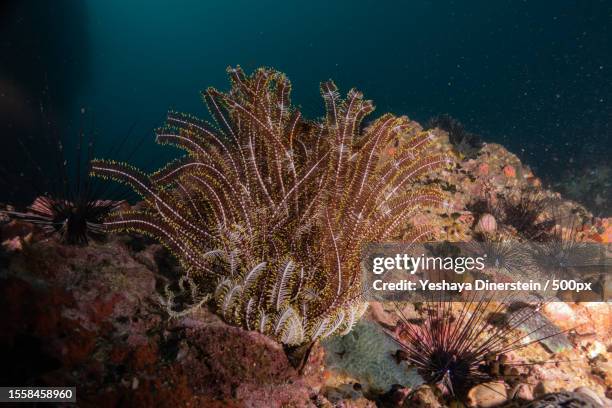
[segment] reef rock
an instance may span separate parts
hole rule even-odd
[[[497,406],[505,402],[507,398],[507,393],[506,388],[503,382],[493,382],[491,383],[481,384],[471,389],[468,394],[468,406],[476,408],[489,408]]]
[[[211,406],[213,400],[224,401],[229,406],[312,406],[320,388],[321,371],[309,367],[301,377],[291,365],[281,346],[263,335],[229,326],[205,308],[190,316],[169,320],[159,301],[159,290],[172,278],[172,262],[159,246],[143,246],[123,237],[101,244],[92,244],[86,247],[67,247],[50,240],[29,245],[19,252],[3,256],[0,278],[0,310],[5,317],[0,322],[0,356],[5,368],[0,376],[3,383],[34,384],[53,386],[78,383],[79,402],[89,406]],[[311,353],[313,361],[317,361],[317,350]]]
[[[525,408],[551,408],[555,407],[574,408],[602,408],[601,404],[587,395],[582,393],[572,392],[562,392],[558,393],[547,394],[526,405]]]
[[[420,387],[411,395],[406,399],[403,405],[403,408],[439,408],[443,407],[441,402],[434,389],[429,386],[425,385]]]

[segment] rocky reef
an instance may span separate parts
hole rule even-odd
[[[32,224],[17,220],[4,220],[1,231],[0,282],[0,351],[2,364],[1,384],[76,386],[79,407],[131,406],[274,407],[419,407],[468,406],[487,407],[612,406],[612,303],[590,301],[588,292],[582,302],[560,301],[547,304],[541,315],[566,334],[567,346],[554,350],[537,341],[508,357],[525,363],[520,368],[520,381],[477,385],[469,391],[467,400],[448,402],[437,387],[423,384],[423,379],[401,359],[400,347],[387,339],[377,327],[394,330],[400,321],[393,305],[373,302],[361,322],[344,338],[336,336],[315,345],[301,374],[291,365],[281,344],[259,333],[228,325],[205,305],[192,313],[168,318],[165,288],[169,284],[180,296],[179,279],[182,269],[167,249],[152,240],[133,234],[119,234],[86,246],[68,246],[54,238],[48,238]],[[477,198],[508,197],[527,189],[545,196],[557,212],[572,214],[576,240],[608,244],[612,238],[612,218],[596,218],[585,207],[543,187],[537,176],[501,145],[485,144],[475,155],[456,157],[455,166],[428,176],[446,190],[450,208],[428,208],[413,215],[405,225],[435,225],[439,240],[465,241],[482,232],[492,230],[518,236],[521,232],[473,204]],[[454,150],[445,131],[435,129],[437,154],[454,156]],[[385,160],[394,160],[398,146],[390,145],[385,151]],[[599,284],[598,291],[610,294],[612,283],[607,280]],[[414,317],[421,313],[412,305],[406,303],[404,313]],[[420,124],[410,121],[412,135],[422,131]]]

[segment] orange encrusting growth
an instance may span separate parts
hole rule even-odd
[[[393,138],[403,134],[410,124],[406,118],[385,114],[362,130],[362,119],[374,110],[373,104],[354,88],[342,100],[335,84],[329,80],[320,86],[327,113],[322,121],[306,121],[290,102],[291,84],[284,74],[264,67],[247,77],[239,67],[227,69],[233,86],[226,94],[209,87],[202,95],[216,124],[171,111],[165,126],[157,131],[157,143],[174,145],[186,151],[186,155],[153,174],[147,175],[125,164],[101,160],[93,161],[93,175],[112,178],[130,185],[144,198],[143,210],[115,213],[105,222],[110,231],[135,231],[153,236],[169,248],[180,261],[187,275],[196,277],[214,297],[219,312],[227,321],[251,330],[258,330],[288,345],[299,345],[340,332],[348,332],[365,310],[361,285],[360,250],[364,244],[391,238],[406,227],[407,220],[421,207],[441,204],[442,196],[436,188],[414,186],[414,181],[447,163],[446,157],[426,153],[432,137],[425,131],[394,151],[394,160],[382,160]],[[408,240],[424,239],[432,230],[425,225],[413,228]]]

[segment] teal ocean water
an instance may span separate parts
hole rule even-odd
[[[133,138],[147,137],[132,160],[141,165],[160,155],[160,163],[175,152],[155,148],[151,131],[162,123],[169,108],[207,116],[198,92],[208,86],[227,89],[226,66],[240,64],[247,72],[264,65],[285,71],[294,84],[293,98],[307,116],[315,117],[323,111],[317,87],[320,81],[333,78],[344,92],[355,86],[376,103],[378,113],[388,111],[404,114],[423,123],[432,116],[446,112],[462,122],[469,131],[479,134],[487,141],[502,143],[535,168],[537,173],[552,179],[574,167],[582,169],[607,160],[611,153],[612,83],[612,4],[608,1],[422,1],[231,1],[79,1],[6,1],[1,7],[0,115],[3,140],[15,139],[25,132],[35,133],[40,103],[53,109],[53,120],[64,134],[76,133],[82,122],[80,111],[84,107],[96,131],[99,151],[105,151],[133,126]]]

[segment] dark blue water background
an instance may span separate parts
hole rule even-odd
[[[54,120],[65,134],[75,133],[81,122],[80,108],[94,116],[100,151],[108,150],[135,123],[133,138],[148,138],[132,159],[136,164],[160,163],[177,152],[154,147],[152,130],[161,124],[169,108],[207,116],[198,94],[209,85],[227,89],[226,66],[240,64],[248,71],[260,66],[271,66],[287,73],[294,86],[293,98],[311,118],[323,112],[317,84],[332,77],[344,92],[355,85],[375,102],[378,112],[393,111],[423,122],[433,115],[447,112],[464,123],[467,129],[508,147],[534,168],[538,174],[552,179],[572,167],[587,167],[594,162],[606,162],[611,154],[612,86],[612,1],[510,1],[506,0],[444,1],[305,1],[128,1],[124,0],[58,1],[8,1],[1,6],[0,105],[3,141],[21,135],[43,99],[54,109]]]

